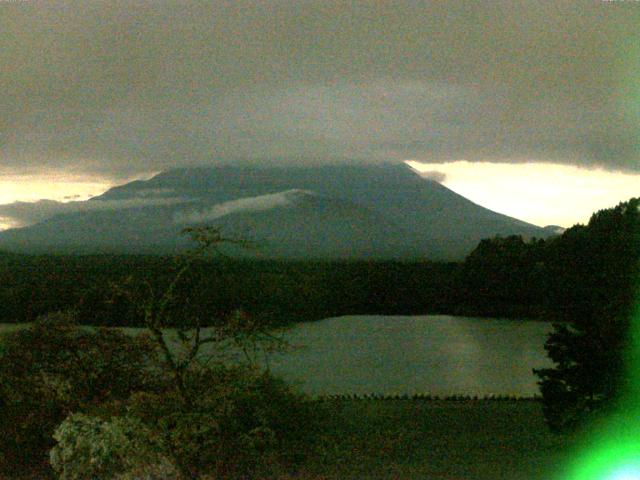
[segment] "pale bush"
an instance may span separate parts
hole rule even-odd
[[[79,413],[71,415],[65,419],[55,431],[54,438],[58,444],[50,451],[50,461],[53,468],[62,480],[116,479],[123,480],[127,479],[178,478],[176,470],[167,459],[160,444],[149,429],[138,419],[127,417],[113,417],[107,420]]]

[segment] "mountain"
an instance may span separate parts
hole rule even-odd
[[[552,231],[486,209],[453,192],[435,181],[423,178],[406,165],[327,166],[272,168],[223,166],[175,169],[163,172],[146,181],[135,181],[112,189],[87,201],[65,204],[65,210],[30,226],[0,232],[0,249],[19,251],[92,253],[101,251],[146,253],[173,252],[188,245],[178,232],[186,226],[203,225],[219,225],[226,236],[251,240],[256,246],[239,254],[271,258],[376,258],[457,260],[469,253],[482,238],[500,235],[520,234],[526,237],[548,237]]]
[[[561,226],[555,225],[548,225],[542,228],[547,234],[547,236],[552,236],[561,235],[566,229],[567,228]]]

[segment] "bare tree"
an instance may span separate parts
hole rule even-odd
[[[144,325],[158,344],[179,393],[186,405],[191,406],[194,401],[185,383],[185,375],[196,361],[205,364],[226,359],[231,350],[240,351],[247,362],[256,363],[260,352],[280,351],[286,348],[286,342],[272,333],[268,327],[240,310],[235,310],[231,316],[205,329],[200,314],[192,312],[188,317],[174,318],[171,307],[181,303],[178,287],[193,270],[195,263],[207,259],[210,255],[225,256],[220,247],[224,244],[232,244],[244,247],[249,246],[248,242],[224,237],[218,228],[210,227],[185,228],[182,233],[190,236],[195,245],[192,249],[177,257],[177,267],[171,280],[165,288],[158,289],[148,280],[143,282],[142,290],[131,285],[132,277],[118,290],[130,300],[143,318]],[[205,345],[213,345],[206,352],[202,351]],[[174,332],[177,338],[174,342],[169,337]]]

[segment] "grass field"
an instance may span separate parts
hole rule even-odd
[[[551,434],[545,426],[540,403],[533,401],[482,401],[470,402],[389,400],[330,401],[323,406],[328,412],[326,430],[320,443],[314,449],[302,472],[291,478],[341,479],[528,480],[552,480],[557,478],[567,458],[571,440]]]

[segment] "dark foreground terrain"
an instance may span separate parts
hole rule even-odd
[[[332,400],[318,401],[318,406],[326,417],[318,443],[308,448],[305,461],[299,471],[282,473],[277,479],[336,479],[509,480],[553,480],[561,477],[561,472],[569,455],[572,437],[553,435],[546,427],[539,402],[531,400],[490,400],[468,401],[434,400]],[[18,471],[12,479],[51,478],[45,473],[32,473],[22,477]]]
[[[324,404],[330,413],[327,420],[327,431],[297,478],[330,479],[380,479],[551,480],[557,478],[568,456],[569,438],[551,434],[544,422],[540,403],[532,400],[506,401],[495,400],[479,401],[347,400],[333,400]]]

